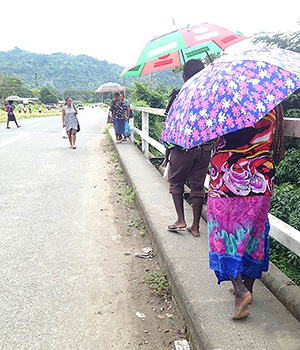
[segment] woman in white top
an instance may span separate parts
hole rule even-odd
[[[68,137],[70,144],[70,148],[76,149],[75,142],[76,144],[76,136],[78,125],[77,117],[76,116],[78,112],[74,105],[72,105],[72,98],[68,97],[64,106],[63,105],[62,114],[62,120],[63,128],[65,127]]]

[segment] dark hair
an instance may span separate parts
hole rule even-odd
[[[13,105],[13,101],[11,100],[9,100],[8,103],[9,104],[11,105],[12,103]]]
[[[72,99],[69,95],[65,100],[65,105],[67,105],[67,100],[69,99],[73,100]]]
[[[120,93],[117,92],[113,95],[116,96],[120,96]]]
[[[275,125],[275,130],[273,138],[273,157],[275,164],[279,164],[279,162],[285,158],[285,154],[284,135],[284,113],[283,109],[282,104],[280,104],[275,107],[276,118]]]
[[[125,96],[124,92],[120,92],[119,94],[125,97]]]
[[[185,81],[189,79],[194,75],[204,69],[204,65],[200,60],[196,59],[192,59],[185,63],[183,67],[183,77]]]

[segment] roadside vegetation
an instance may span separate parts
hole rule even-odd
[[[40,114],[37,105],[32,105],[32,113],[29,113],[28,108],[27,106],[27,111],[26,115],[23,111],[20,113],[18,113],[18,109],[16,108],[16,104],[14,104],[15,106],[15,113],[17,120],[26,119],[36,117],[43,117],[56,116],[61,114],[61,108],[48,110],[45,106],[46,105],[41,105],[42,110]],[[7,120],[7,113],[5,112],[5,108],[3,107],[4,108],[0,108],[0,123],[8,121]]]

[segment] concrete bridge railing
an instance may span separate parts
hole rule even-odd
[[[163,154],[165,153],[165,148],[163,144],[155,140],[149,136],[149,115],[153,115],[164,116],[164,110],[155,108],[145,107],[138,107],[132,106],[132,110],[138,111],[142,113],[142,129],[134,128],[134,118],[130,119],[130,123],[132,130],[131,140],[134,141],[134,133],[138,134],[142,140],[142,151],[147,159],[149,157],[149,145],[153,146],[157,150]],[[270,236],[279,242],[300,257],[300,232],[291,226],[269,213],[270,226],[271,224]],[[285,118],[285,135],[300,138],[300,119]],[[205,186],[208,187],[208,175],[205,182]]]

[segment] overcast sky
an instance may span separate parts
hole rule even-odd
[[[83,0],[79,2],[67,0],[53,0],[49,1],[33,0],[17,0],[10,2],[1,3],[0,38],[0,51],[8,51],[15,47],[38,53],[46,53],[63,52],[75,55],[84,54],[103,60],[122,65],[128,65],[139,53],[143,47],[152,37],[169,31],[173,28],[172,17],[178,27],[203,22],[210,22],[225,27],[234,31],[239,31],[248,36],[260,31],[266,31],[289,30],[297,28],[296,22],[300,20],[300,0],[205,0],[186,0],[182,1],[174,0],[129,0],[125,1],[115,0]]]

